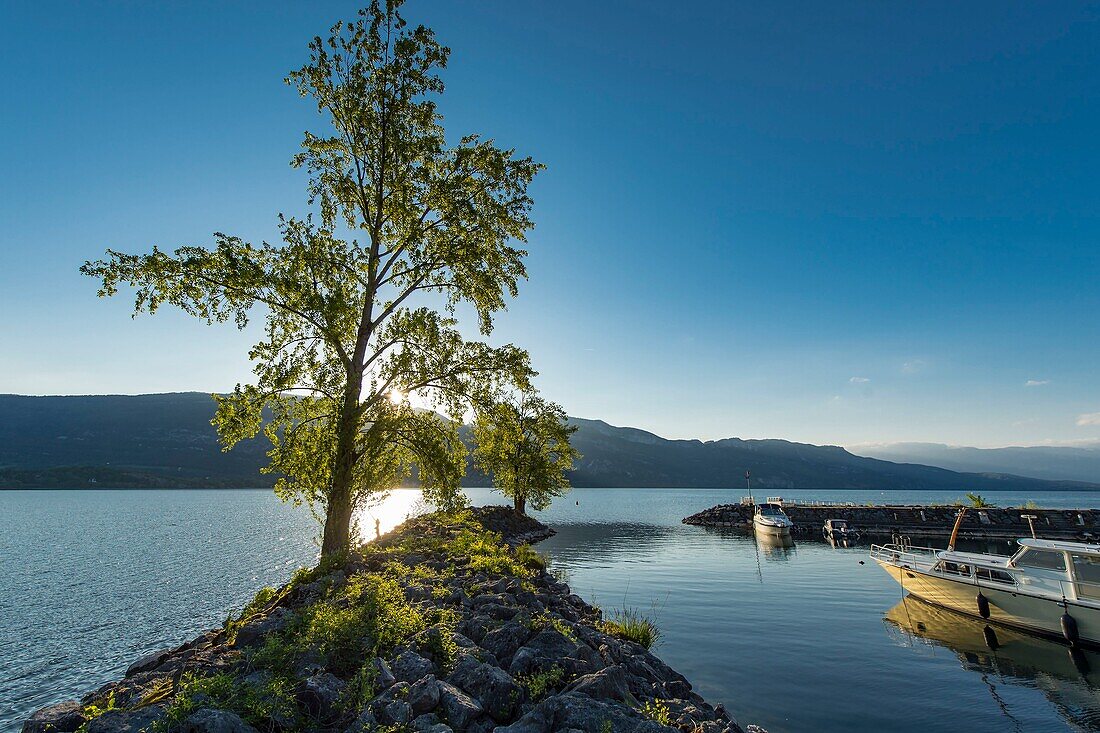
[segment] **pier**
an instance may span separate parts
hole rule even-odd
[[[844,519],[864,536],[889,537],[898,534],[913,537],[942,536],[950,533],[960,507],[951,505],[872,505],[804,503],[783,501],[783,510],[794,523],[792,534],[804,537],[820,537],[826,519]],[[1030,508],[970,507],[960,528],[959,537],[979,539],[1013,539],[1032,536],[1027,517],[1031,515],[1036,535],[1043,538],[1083,541],[1100,541],[1100,511],[1091,509],[1046,509]],[[683,523],[697,526],[730,528],[748,532],[752,532],[753,505],[745,503],[718,505],[684,518]]]

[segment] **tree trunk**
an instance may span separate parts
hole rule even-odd
[[[322,545],[322,556],[332,555],[349,549],[351,539],[350,532],[353,508],[352,499],[354,494],[352,484],[356,459],[357,440],[359,429],[359,404],[362,381],[362,374],[353,374],[346,387],[338,425],[336,458],[329,493],[327,499],[326,515]]]
[[[330,496],[328,502],[325,521],[322,545],[322,556],[337,554],[348,549],[350,545],[350,531],[353,508],[349,498],[338,499],[334,496]]]
[[[517,514],[525,515],[526,497],[518,494],[514,498],[514,507]]]

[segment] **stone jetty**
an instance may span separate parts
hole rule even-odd
[[[302,572],[281,589],[263,589],[241,615],[183,645],[151,654],[132,663],[124,678],[83,696],[39,710],[23,725],[23,733],[277,733],[300,730],[315,733],[549,733],[554,730],[599,733],[735,733],[743,730],[719,705],[713,706],[693,691],[690,682],[643,646],[644,636],[583,601],[546,569],[545,559],[525,544],[552,534],[544,525],[501,506],[418,517],[348,556]]]
[[[951,533],[958,511],[958,506],[887,505],[865,506],[801,504],[784,502],[783,510],[795,524],[792,534],[805,537],[820,537],[826,519],[843,519],[866,536],[887,537],[897,534],[913,537],[941,536]],[[1031,531],[1025,515],[1032,515],[1036,533],[1042,538],[1093,541],[1100,539],[1100,512],[1089,509],[990,508],[970,508],[960,528],[959,537],[982,539],[1011,539],[1030,536]],[[708,527],[725,527],[752,532],[752,505],[727,504],[713,507],[684,518],[682,523]]]

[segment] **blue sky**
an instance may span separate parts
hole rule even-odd
[[[404,12],[411,21],[429,23],[453,50],[442,107],[450,133],[481,132],[548,164],[534,186],[536,230],[530,240],[530,281],[499,323],[493,341],[515,341],[531,350],[544,392],[573,414],[648,429],[670,437],[775,437],[838,445],[920,439],[983,446],[1098,440],[1100,426],[1100,5],[1077,3],[843,3],[411,1]],[[287,165],[305,129],[320,127],[315,113],[280,80],[305,60],[307,39],[355,11],[354,3],[90,3],[6,3],[0,17],[7,79],[0,121],[1,391],[36,394],[224,390],[249,376],[245,353],[253,334],[202,326],[172,312],[130,320],[128,299],[100,300],[76,268],[108,247],[133,251],[209,242],[213,230],[271,240],[277,212],[304,213],[304,177]]]

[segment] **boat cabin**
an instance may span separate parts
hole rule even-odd
[[[1010,557],[951,551],[937,552],[938,561],[929,569],[933,572],[975,580],[978,585],[989,583],[995,586],[1027,586],[1027,591],[1043,593],[1074,599],[1087,599],[1100,601],[1100,545],[1037,539],[1020,539],[1020,549]]]

